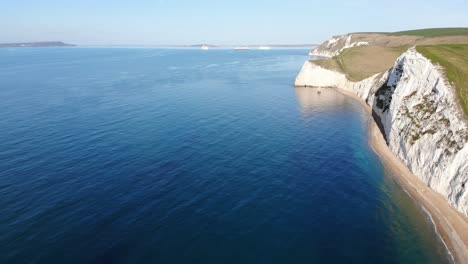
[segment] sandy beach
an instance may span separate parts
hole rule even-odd
[[[386,168],[392,171],[398,182],[428,213],[432,219],[438,232],[453,258],[456,263],[468,263],[468,218],[454,208],[439,194],[430,188],[421,180],[411,172],[408,168],[389,148],[386,143],[382,134],[372,117],[369,122],[370,136],[369,141],[374,151],[378,154]],[[358,96],[348,91],[337,89],[340,92],[355,99],[362,105],[371,116],[371,108]]]

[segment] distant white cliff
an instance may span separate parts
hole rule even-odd
[[[343,50],[357,46],[365,46],[370,44],[365,41],[352,41],[353,34],[346,34],[348,35],[337,36],[332,38],[309,53],[309,55],[313,56],[330,57],[330,58],[335,56],[342,52]]]
[[[399,57],[392,68],[387,72],[378,74],[359,82],[350,82],[344,74],[323,68],[307,60],[296,79],[295,86],[335,87],[352,92],[364,100],[372,109],[374,118],[379,125],[390,148],[408,167],[411,171],[431,188],[444,196],[450,204],[468,217],[468,194],[467,190],[468,168],[468,138],[467,121],[457,101],[455,90],[445,78],[442,71],[414,49],[410,49]],[[330,49],[320,48],[310,54],[321,56],[334,56],[350,45],[365,45],[363,44],[347,43],[348,36],[344,35],[341,39],[332,39],[320,47],[329,45]],[[345,42],[335,48],[334,45],[339,42]]]

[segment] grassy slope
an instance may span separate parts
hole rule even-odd
[[[367,78],[390,69],[394,64],[396,58],[406,51],[408,47],[399,47],[395,48],[375,46],[361,46],[344,50],[341,54],[331,59],[312,61],[314,63],[323,67],[329,69],[346,74],[347,78],[352,81],[360,81]]]
[[[417,46],[417,51],[424,55],[433,62],[441,65],[445,70],[448,80],[452,82],[456,89],[457,95],[464,110],[466,115],[468,115],[468,44],[449,44],[445,45]]]
[[[468,28],[429,28],[431,29],[426,29],[412,30],[404,31],[389,33],[384,33],[388,35],[403,36],[407,35],[410,36],[433,37],[448,36],[453,36],[468,35]]]
[[[356,32],[354,33],[369,34],[380,34],[392,36],[412,36],[429,37],[433,37],[456,36],[467,36],[468,34],[468,28],[426,28],[428,29],[423,29],[411,30],[395,32]]]
[[[326,59],[316,60],[312,60],[311,62],[324,68],[345,74],[345,72],[338,60],[335,58],[331,58],[333,59]]]

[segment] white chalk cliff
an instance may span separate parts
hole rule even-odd
[[[314,56],[329,57],[333,57],[337,55],[346,49],[357,46],[365,46],[370,44],[364,41],[353,41],[353,34],[346,34],[348,35],[337,36],[332,38],[309,53],[309,55]]]
[[[399,57],[392,68],[387,72],[378,74],[359,82],[350,82],[344,74],[323,68],[309,61],[306,62],[296,80],[295,86],[335,87],[346,90],[354,93],[364,100],[372,109],[373,115],[383,133],[389,147],[408,167],[411,171],[431,188],[443,195],[453,207],[468,216],[468,136],[467,121],[458,103],[454,88],[445,78],[442,69],[432,63],[414,49],[410,49]],[[314,55],[327,56],[333,55],[335,51],[323,53],[316,51]]]

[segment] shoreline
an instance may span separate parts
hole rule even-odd
[[[390,150],[372,115],[372,109],[358,96],[351,92],[337,88],[334,88],[339,92],[359,102],[364,108],[369,115],[369,142],[371,147],[383,163],[384,167],[391,171],[398,183],[427,213],[433,223],[437,233],[446,247],[450,256],[455,263],[468,263],[468,218],[463,215],[454,208],[439,194],[430,188],[421,180],[411,172],[407,166]]]

